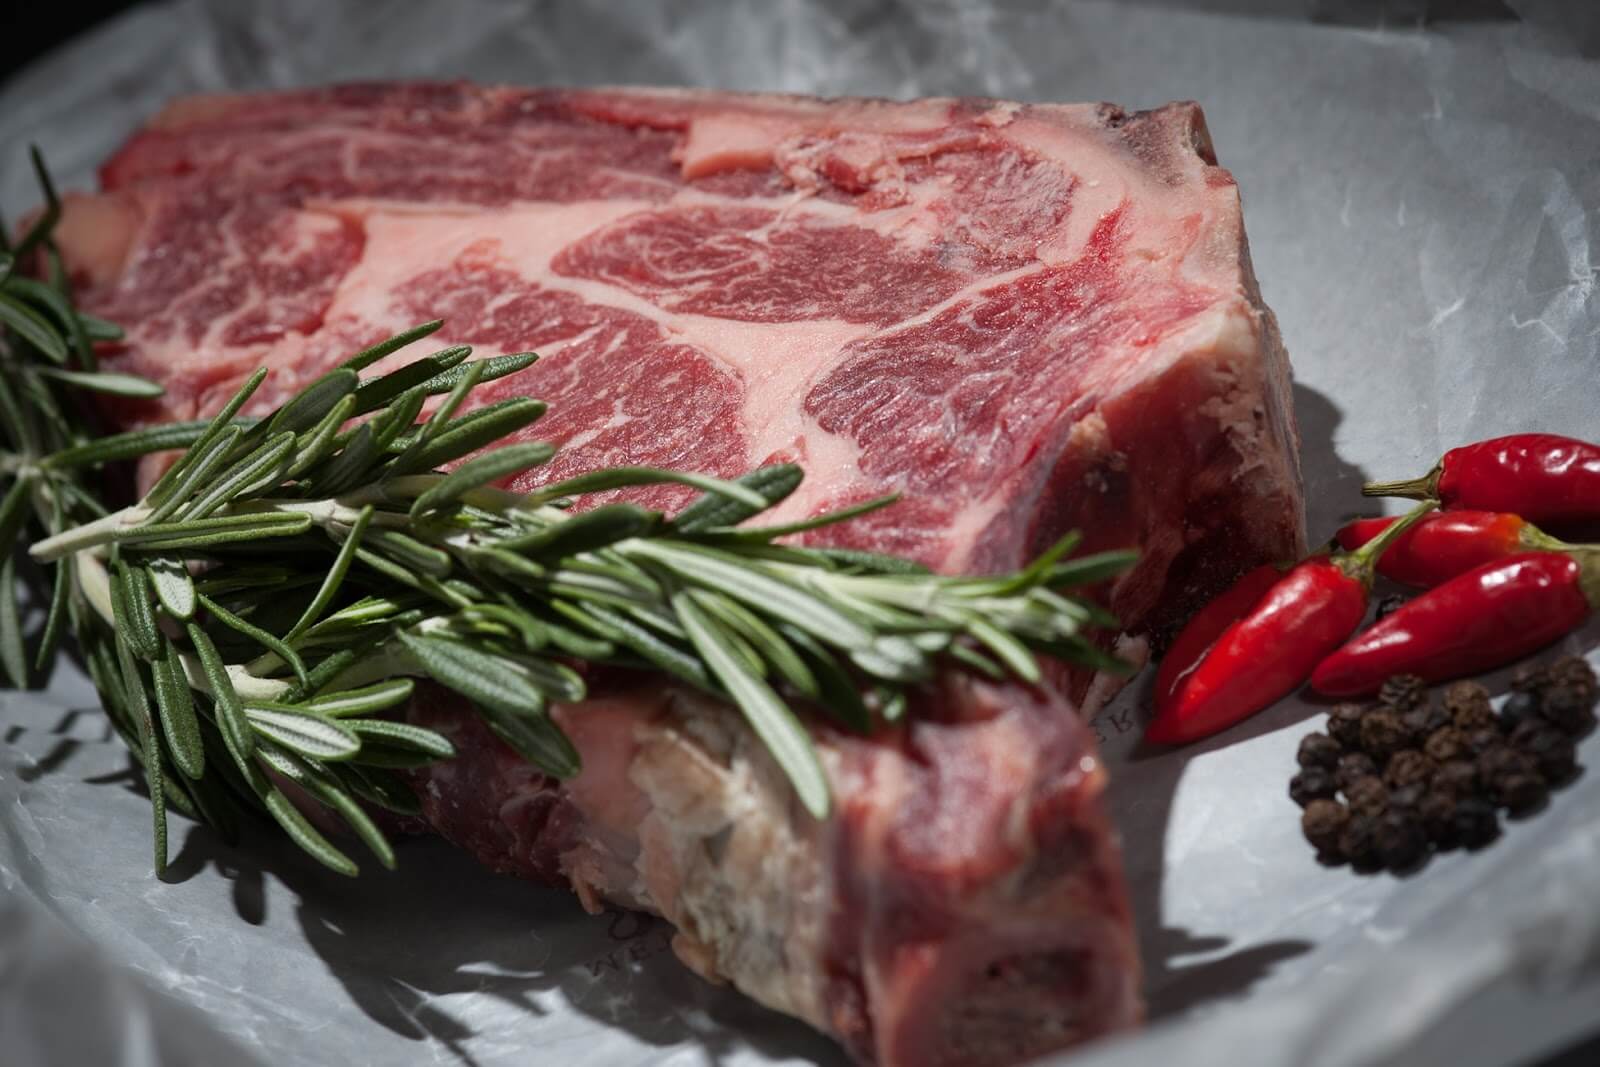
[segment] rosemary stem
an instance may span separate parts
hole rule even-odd
[[[47,563],[73,553],[83,554],[85,550],[91,549],[112,540],[115,531],[137,525],[151,513],[151,509],[141,506],[133,506],[36,542],[30,547],[30,554],[36,562]]]

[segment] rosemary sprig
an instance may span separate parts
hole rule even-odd
[[[517,399],[458,414],[472,388],[530,364],[531,353],[469,363],[464,347],[449,348],[380,376],[361,378],[364,368],[437,330],[429,322],[355,356],[258,420],[238,414],[265,375],[254,375],[212,421],[94,438],[74,394],[86,388],[148,393],[146,386],[96,369],[88,339],[110,331],[74,310],[58,266],[45,287],[7,272],[1,285],[0,402],[7,439],[0,516],[0,661],[17,685],[30,681],[16,611],[15,547],[32,542],[27,559],[46,570],[53,593],[36,671],[47,665],[65,616],[114,725],[145,768],[154,808],[157,870],[166,864],[166,805],[228,829],[241,806],[265,812],[308,852],[334,869],[354,874],[355,864],[305,817],[285,789],[328,808],[387,865],[394,854],[359,802],[406,810],[413,802],[397,772],[454,754],[444,736],[391,718],[424,677],[466,696],[492,731],[551,776],[576,775],[580,758],[552,711],[585,698],[582,663],[658,671],[728,700],[749,720],[814,816],[829,812],[828,784],[806,717],[829,716],[839,730],[868,731],[905,713],[908,691],[949,668],[1038,682],[1040,653],[1115,671],[1123,666],[1087,639],[1086,630],[1109,621],[1098,607],[1061,591],[1111,578],[1133,559],[1121,551],[1067,560],[1077,538],[1067,537],[1023,572],[995,577],[940,577],[897,558],[784,544],[779,539],[892,504],[890,497],[779,527],[749,524],[793,493],[803,475],[792,464],[762,468],[734,481],[638,466],[598,470],[520,495],[494,487],[504,476],[548,462],[556,450],[543,442],[496,443],[527,430],[545,411],[542,402]],[[108,463],[175,448],[186,450],[137,504],[108,512],[94,477]],[[694,486],[703,495],[674,517],[624,502],[572,508],[592,493],[665,482]],[[47,213],[20,244],[56,263]],[[446,400],[423,420],[425,398],[442,393]]]

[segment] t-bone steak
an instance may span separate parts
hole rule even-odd
[[[424,319],[445,318],[441,341],[473,344],[477,356],[536,348],[540,362],[483,390],[477,402],[531,394],[551,410],[529,433],[562,446],[556,462],[509,481],[520,488],[603,464],[655,464],[732,476],[777,459],[802,463],[808,478],[779,516],[790,519],[896,490],[903,502],[815,539],[907,555],[948,573],[1013,568],[1074,527],[1090,547],[1138,546],[1142,560],[1110,595],[1133,647],[1178,623],[1198,599],[1249,564],[1297,556],[1304,538],[1288,361],[1251,271],[1234,180],[1217,166],[1199,108],[1188,103],[1133,114],[1108,105],[1043,106],[968,100],[892,102],[669,91],[555,91],[401,83],[176,101],[103,167],[101,194],[71,198],[60,235],[88,309],[128,328],[115,365],[165,382],[162,401],[116,412],[125,424],[208,415],[259,365],[273,370],[259,403],[268,406],[358,348]],[[1132,1024],[1140,1017],[1137,958],[1116,841],[1101,806],[1105,772],[1080,717],[1105,689],[1064,671],[1049,689],[951,676],[917,694],[909,723],[869,739],[819,731],[837,805],[828,821],[811,820],[742,721],[728,707],[654,678],[605,680],[583,706],[558,711],[585,761],[577,779],[557,784],[518,760],[452,698],[431,690],[411,715],[454,736],[460,753],[420,783],[428,821],[494,868],[573,887],[591,910],[610,902],[665,915],[686,964],[834,1035],[860,1059],[886,1065],[1005,1064]],[[633,494],[653,507],[681,507],[686,492],[671,486]]]

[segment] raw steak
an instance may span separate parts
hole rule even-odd
[[[271,403],[358,347],[420,320],[445,317],[444,341],[471,343],[479,356],[534,347],[544,359],[480,396],[538,395],[552,406],[534,433],[563,446],[558,462],[512,481],[519,487],[605,463],[656,463],[732,475],[776,458],[800,461],[809,473],[786,518],[898,489],[902,504],[824,536],[836,543],[902,553],[952,573],[1014,567],[1074,526],[1096,547],[1138,545],[1143,560],[1111,595],[1130,635],[1158,634],[1244,565],[1297,555],[1304,541],[1287,360],[1251,273],[1233,179],[1216,165],[1198,107],[1185,103],[1132,115],[1111,106],[1031,106],[961,99],[898,103],[661,91],[544,92],[446,85],[377,85],[174,103],[103,168],[103,194],[73,199],[60,234],[91,310],[129,327],[119,364],[167,383],[161,404],[119,412],[126,422],[206,415],[257,365],[273,367]],[[556,784],[517,760],[442,693],[418,701],[412,715],[455,735],[461,757],[432,771],[421,789],[431,823],[496,868],[573,886],[591,909],[606,901],[665,914],[685,963],[834,1034],[862,1059],[895,1065],[1008,1063],[1132,1023],[1138,1017],[1137,964],[1114,839],[1099,804],[1105,774],[1067,696],[1092,705],[1088,678],[1061,676],[1061,693],[952,677],[918,695],[909,725],[870,740],[821,732],[837,813],[823,824],[808,819],[742,722],[723,705],[653,680],[614,680],[562,716],[586,763],[576,781]],[[635,497],[670,510],[686,497],[665,487]]]

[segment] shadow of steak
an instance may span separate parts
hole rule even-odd
[[[256,366],[274,371],[254,403],[267,408],[356,349],[423,319],[445,318],[441,341],[473,344],[477,357],[536,348],[540,362],[484,388],[472,403],[537,395],[551,410],[528,434],[562,446],[556,462],[507,481],[518,489],[609,463],[675,466],[730,476],[775,459],[802,463],[808,479],[773,518],[781,522],[895,490],[899,505],[809,536],[820,543],[900,553],[947,573],[1013,569],[1073,527],[1092,548],[1139,546],[1142,560],[1109,594],[1131,636],[1162,632],[1209,590],[1249,565],[1299,554],[1305,541],[1287,358],[1253,281],[1233,179],[1216,165],[1198,107],[1180,103],[1149,112],[943,99],[902,103],[665,91],[555,91],[399,83],[177,101],[103,167],[101,194],[70,197],[59,235],[87,309],[128,329],[115,364],[164,382],[165,398],[115,410],[126,425],[209,415]],[[837,807],[824,823],[806,816],[751,731],[723,705],[655,678],[599,676],[591,699],[558,712],[585,761],[577,779],[558,784],[519,760],[450,695],[425,688],[410,714],[455,738],[460,756],[418,777],[429,823],[496,869],[572,886],[589,908],[610,902],[664,914],[686,964],[835,1035],[861,1059],[886,1065],[1007,1064],[1134,1023],[1139,1015],[1137,961],[1115,839],[1100,806],[1104,772],[1082,719],[1107,692],[1063,671],[1057,691],[950,676],[918,692],[907,723],[868,740],[817,728]],[[629,495],[663,510],[682,506],[688,490],[655,486]]]

